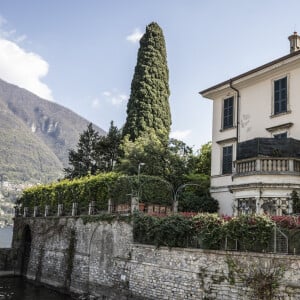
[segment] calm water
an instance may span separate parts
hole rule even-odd
[[[0,229],[0,248],[10,248],[11,246],[12,237],[13,233],[13,227],[11,226],[7,226],[9,227],[1,228]]]
[[[71,300],[71,297],[61,294],[49,289],[40,286],[36,286],[24,281],[21,277],[0,277],[0,300]]]

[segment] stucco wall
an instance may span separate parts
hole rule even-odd
[[[28,225],[30,229],[32,238],[30,257],[26,276],[30,279],[78,294],[89,293],[105,299],[168,299],[172,300],[195,299],[217,299],[228,300],[253,299],[251,291],[229,272],[228,258],[234,259],[250,270],[276,262],[286,267],[277,299],[291,300],[300,299],[300,260],[298,256],[284,256],[268,254],[234,253],[218,251],[206,251],[198,249],[184,249],[178,248],[170,249],[163,247],[158,249],[152,246],[136,244],[132,244],[132,227],[128,223],[115,221],[110,224],[104,221],[84,224],[81,219],[69,218],[25,218],[16,219],[15,229],[14,246],[20,245],[21,241],[18,237],[22,236],[21,232]]]

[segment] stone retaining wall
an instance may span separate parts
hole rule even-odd
[[[8,248],[0,248],[0,276],[14,275],[18,275],[20,273],[16,272],[15,264],[17,253],[14,249]]]
[[[217,251],[208,251],[197,249],[184,249],[178,248],[170,249],[163,247],[158,249],[152,246],[133,244],[132,227],[129,223],[114,221],[110,223],[103,221],[91,222],[84,224],[81,218],[61,217],[63,218],[18,218],[15,222],[13,245],[16,249],[23,249],[22,243],[24,228],[30,229],[31,241],[31,250],[26,274],[27,278],[73,293],[80,294],[88,293],[103,299],[159,299],[182,300],[216,299],[229,300],[254,299],[251,289],[247,288],[236,274],[230,272],[230,259],[245,267],[251,274],[256,270],[265,269],[273,265],[284,266],[284,274],[280,281],[280,288],[275,299],[286,300],[293,300],[300,299],[300,260],[298,256],[289,256],[270,254],[242,253]]]

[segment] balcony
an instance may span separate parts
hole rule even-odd
[[[257,138],[252,140],[246,141],[238,144],[237,155],[237,159],[234,164],[235,172],[234,176],[239,176],[257,174],[281,174],[300,175],[300,141],[290,138],[285,139],[263,138]]]
[[[256,157],[249,159],[239,160],[235,162],[235,170],[237,175],[245,175],[257,172],[257,173],[274,174],[283,174],[300,173],[300,159],[291,158],[271,157]]]

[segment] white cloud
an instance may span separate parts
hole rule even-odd
[[[107,97],[110,97],[111,96],[111,92],[107,91],[103,92],[103,95]]]
[[[47,75],[49,67],[48,63],[42,58],[38,55],[32,52],[28,52],[15,43],[4,38],[0,38],[0,78],[4,80],[17,85],[28,90],[45,99],[52,100],[52,95],[51,91],[48,86],[40,80]],[[0,22],[1,25],[1,19]]]
[[[98,98],[94,98],[92,101],[92,107],[95,108],[99,108],[100,106],[100,100]]]
[[[175,139],[182,140],[186,138],[191,134],[191,130],[176,130],[178,131],[174,131],[170,133],[170,137]]]
[[[136,43],[140,40],[143,35],[144,34],[140,31],[141,30],[137,28],[135,29],[134,29],[133,33],[132,33],[126,37],[126,40],[132,42],[132,43]]]
[[[110,102],[112,105],[117,106],[121,105],[124,101],[128,100],[128,96],[124,94],[121,94],[116,91],[111,92],[109,91],[104,91],[103,94],[108,102]]]
[[[6,29],[8,22],[4,17],[0,15],[0,78],[11,83],[28,90],[41,97],[49,100],[53,100],[51,91],[48,86],[40,80],[47,75],[49,67],[48,63],[36,53],[26,51],[18,44],[27,39],[27,35],[17,35],[16,29]]]

